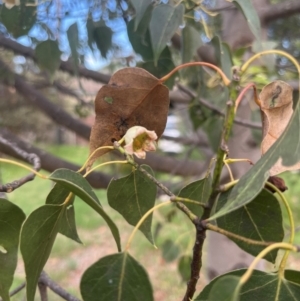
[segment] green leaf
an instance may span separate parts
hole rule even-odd
[[[82,244],[77,232],[75,219],[74,202],[74,195],[73,193],[71,201],[68,202],[68,204],[67,208],[64,212],[64,216],[61,221],[59,232],[60,233],[73,240],[81,244]],[[50,192],[46,200],[46,204],[58,205],[63,204],[67,197],[69,196],[70,192],[67,188],[66,190],[61,184],[56,183],[52,190]]]
[[[15,6],[9,9],[4,5],[0,5],[0,22],[6,27],[7,31],[11,34],[16,38],[27,34],[36,21],[36,6],[26,6],[26,3],[21,1],[21,5]]]
[[[150,40],[149,25],[152,17],[152,13],[154,8],[154,5],[149,5],[147,9],[141,21],[140,21],[138,26],[135,32],[143,37],[146,33],[148,31],[149,36],[149,40]],[[135,22],[135,19],[132,21]],[[151,50],[152,52],[152,47]]]
[[[135,10],[136,14],[134,20],[134,31],[136,31],[139,25],[143,18],[145,18],[145,14],[149,6],[153,6],[152,4],[152,0],[131,0],[131,2]]]
[[[152,17],[149,26],[152,47],[154,55],[154,62],[156,66],[159,57],[161,53],[171,39],[174,34],[180,25],[183,23],[184,5],[180,4],[176,6],[172,6],[167,4],[162,4],[155,7],[152,13]]]
[[[88,19],[86,23],[87,32],[88,36],[88,44],[92,51],[93,49],[93,43],[95,42],[103,58],[106,58],[107,56],[108,51],[112,48],[112,41],[113,31],[107,26],[106,25],[104,21],[94,22],[90,19]]]
[[[103,58],[107,58],[108,51],[112,48],[112,41],[113,31],[107,26],[106,26],[104,22],[100,22],[99,24],[94,27],[94,40]]]
[[[250,279],[242,286],[239,296],[239,301],[252,301],[256,300],[273,301],[293,301],[300,300],[300,284],[294,282],[287,279],[282,279],[275,273],[268,273],[256,270],[254,270],[252,275]],[[214,287],[214,284],[222,278],[230,276],[241,277],[246,271],[246,269],[242,269],[240,270],[234,271],[220,276],[211,281],[196,298],[195,301],[206,301],[211,300],[208,298],[210,293]],[[300,279],[300,272],[298,271],[293,272],[295,278]]]
[[[229,276],[225,276],[217,280],[212,287],[209,294],[208,301],[238,301],[239,299],[239,293],[240,289],[239,282],[239,277],[230,275]]]
[[[175,260],[179,255],[180,254],[180,250],[179,246],[174,243],[171,239],[167,239],[163,244],[161,248],[162,248],[162,255],[163,259],[167,262],[171,262]]]
[[[257,41],[261,41],[261,31],[260,20],[256,11],[254,7],[253,6],[251,1],[238,0],[234,0],[233,2],[240,11],[242,12],[246,19],[248,23],[250,29],[254,35]]]
[[[0,268],[0,295],[4,301],[9,301],[9,290],[12,284],[13,280],[14,273],[17,265],[17,259],[19,240],[19,236],[22,224],[25,219],[25,215],[21,209],[17,206],[9,201],[1,198],[0,201]]]
[[[153,301],[153,291],[147,274],[143,267],[132,257],[126,252],[107,256],[102,258],[87,269],[83,274],[80,285],[80,290],[84,301],[105,301],[109,300],[120,301]]]
[[[152,74],[158,78],[160,78],[167,74],[175,68],[174,61],[173,63],[171,52],[168,47],[165,47],[160,56],[157,63],[156,67],[153,60],[152,60],[145,62],[139,64],[138,66],[145,69]],[[170,89],[174,86],[175,80],[176,75],[173,75],[172,77],[167,80],[164,84]]]
[[[121,250],[120,235],[117,227],[101,206],[97,197],[93,191],[92,188],[85,178],[80,174],[70,170],[66,169],[58,169],[52,173],[48,178],[52,180],[57,183],[58,183],[79,197],[99,214],[101,215],[108,225],[113,235],[117,245],[119,251]]]
[[[151,42],[149,30],[142,34],[139,33],[139,30],[134,32],[134,20],[131,20],[128,24],[127,28],[128,36],[133,48],[136,53],[141,55],[144,61],[144,62],[138,64],[138,66],[146,70],[158,78],[160,78],[167,74],[176,67],[173,62],[171,53],[168,47],[165,47],[160,55],[157,65],[154,64],[154,57],[151,45]],[[174,86],[175,75],[168,79],[165,84],[170,88]]]
[[[59,67],[60,65],[60,57],[61,53],[59,49],[58,45],[56,41],[48,40],[45,41],[40,43],[36,46],[35,53],[39,67],[43,70],[45,70],[49,72],[51,76],[52,76]]]
[[[273,242],[281,242],[284,237],[284,231],[282,223],[282,214],[280,206],[275,196],[270,192],[264,189],[251,202],[235,211],[228,214],[217,219],[217,225],[221,228],[228,231],[247,238],[260,241]],[[265,247],[263,246],[251,245],[236,239],[230,238],[232,240],[242,249],[254,256],[257,256]],[[218,201],[217,210],[225,204],[230,193],[230,191],[221,194]],[[278,250],[274,250],[265,256],[265,259],[275,264]]]
[[[181,277],[183,282],[188,282],[186,281],[190,280],[191,274],[191,267],[192,257],[188,255],[184,255],[180,257],[178,263],[178,271]]]
[[[300,138],[299,134],[300,122],[300,106],[298,101],[293,115],[289,123],[284,132],[258,162],[244,175],[234,187],[231,192],[225,205],[216,213],[209,218],[209,220],[213,220],[237,209],[249,203],[262,189],[269,176],[269,169],[275,164],[279,158],[282,158],[283,165],[288,166],[292,165],[300,161]]]
[[[138,223],[145,213],[153,207],[155,203],[157,189],[155,184],[139,170],[133,170],[132,173],[125,177],[118,179],[112,179],[107,190],[107,196],[109,205],[121,214],[129,224],[134,226]],[[151,230],[152,218],[152,213],[142,224],[139,229],[151,243],[154,243]],[[150,167],[143,165],[141,166],[153,175],[153,173]]]
[[[92,189],[92,188],[86,179],[80,174],[71,170],[63,168],[54,171],[49,177],[49,179],[55,181],[53,182],[59,183],[64,187],[79,197],[87,203],[90,202],[96,203],[100,206],[100,203],[96,195]]]
[[[153,55],[153,53],[151,45],[150,34],[148,30],[144,34],[140,34],[140,33],[134,30],[134,20],[132,20],[128,23],[127,27],[127,31],[129,40],[133,48],[136,53],[141,55],[144,61],[149,61],[154,60]]]
[[[73,23],[69,28],[67,31],[67,35],[71,52],[74,70],[75,75],[78,77],[79,73],[79,58],[78,54],[77,49],[79,45],[78,28],[77,23]]]
[[[48,259],[62,220],[64,215],[65,206],[59,205],[45,205],[38,208],[30,214],[23,225],[21,233],[21,240],[20,247],[24,262],[26,275],[27,301],[33,301],[35,294],[37,282],[41,272]]]
[[[202,45],[200,34],[194,27],[190,25],[187,25],[183,28],[181,37],[182,41],[181,46],[182,44],[181,51],[182,63],[193,61],[198,48]]]
[[[217,36],[213,36],[215,37],[211,41],[214,47],[215,51],[216,58],[219,66],[220,66],[222,70],[229,79],[232,79],[232,71],[233,63],[231,53],[229,46],[225,43],[221,42],[221,39]]]
[[[202,203],[206,203],[209,197],[211,190],[211,177],[209,176],[203,179],[193,182],[184,187],[179,193],[179,197],[187,198]],[[194,204],[186,202],[187,203],[184,203],[192,212],[198,216],[201,216],[203,212],[203,208],[201,206]]]

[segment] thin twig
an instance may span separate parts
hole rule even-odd
[[[48,301],[47,288],[47,284],[46,286],[43,282],[39,281],[41,282],[38,282],[38,286],[40,294],[41,300],[42,301]]]
[[[242,241],[248,244],[262,246],[268,246],[274,243],[275,242],[268,242],[255,240],[244,237],[228,231],[211,224],[202,222],[203,226],[207,229],[221,234],[226,236],[231,239],[234,239]]]
[[[177,84],[178,88],[182,91],[188,95],[193,98],[197,98],[197,99],[199,102],[201,104],[212,111],[213,112],[220,116],[224,117],[225,116],[224,112],[223,112],[217,107],[208,102],[204,99],[199,97],[192,91],[186,87],[180,84]],[[253,122],[245,120],[239,119],[240,118],[235,118],[234,121],[234,123],[247,127],[253,128],[256,129],[261,129],[261,123]]]
[[[236,84],[235,82],[231,88],[230,100],[227,103],[227,110],[225,118],[224,123],[220,145],[217,153],[211,188],[212,190],[206,207],[204,207],[203,213],[201,217],[193,221],[195,226],[196,232],[195,243],[194,243],[192,259],[191,266],[191,273],[190,280],[188,281],[185,295],[182,301],[189,301],[193,299],[194,294],[196,290],[196,285],[200,276],[200,271],[202,267],[202,257],[203,247],[206,236],[206,229],[204,226],[203,222],[210,216],[212,208],[213,208],[218,195],[218,187],[220,180],[222,170],[224,163],[224,157],[228,151],[227,147],[227,143],[233,123],[235,114],[235,107],[233,102],[236,98]]]
[[[40,276],[39,281],[48,287],[54,292],[62,298],[68,301],[82,301],[69,293],[55,282],[43,271],[42,272]]]
[[[114,148],[118,150],[119,152],[125,156],[129,164],[130,164],[134,167],[140,171],[153,182],[165,193],[172,198],[176,197],[168,188],[158,181],[146,170],[142,167],[137,164],[130,155],[129,156],[126,152],[116,140],[114,143]],[[192,221],[194,221],[197,217],[197,216],[193,214],[191,210],[181,202],[175,202],[178,209],[179,209],[188,216],[188,218]]]
[[[33,153],[29,153],[18,147],[16,144],[12,143],[8,140],[0,136],[0,144],[2,144],[8,147],[16,154],[26,161],[33,165],[33,169],[38,172],[41,168],[41,164],[40,159],[37,155]],[[35,173],[31,173],[26,176],[14,181],[13,182],[2,185],[0,185],[0,191],[3,192],[9,193],[28,182],[33,180],[35,177]]]

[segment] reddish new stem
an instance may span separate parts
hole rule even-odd
[[[191,63],[186,63],[178,66],[171,71],[171,72],[160,79],[160,82],[164,82],[167,80],[175,73],[179,70],[187,67],[194,66],[206,66],[211,68],[218,72],[222,78],[223,82],[227,87],[230,83],[231,82],[223,72],[221,69],[214,65],[209,63],[203,62],[189,62]]]
[[[249,89],[253,88],[254,94],[254,98],[256,103],[260,108],[260,101],[258,97],[257,96],[257,91],[254,83],[249,83],[241,92],[236,100],[235,107],[235,111],[236,111],[244,96]]]

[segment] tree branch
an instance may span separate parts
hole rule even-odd
[[[41,301],[48,301],[47,286],[48,285],[46,285],[41,281],[39,281],[38,284],[38,288],[40,293]]]
[[[37,58],[36,58],[34,50],[30,47],[27,47],[7,37],[6,38],[4,34],[0,34],[0,46],[4,47],[6,49],[10,50],[19,55],[22,55],[26,57],[26,58],[30,58],[36,62],[37,62]],[[106,74],[100,73],[96,71],[90,70],[82,66],[78,66],[79,70],[78,69],[79,76],[80,76],[91,79],[97,82],[105,83],[109,83],[108,82],[111,76]],[[75,75],[73,64],[71,61],[61,61],[60,66],[60,70],[67,72],[72,75]]]
[[[65,300],[70,301],[82,301],[69,293],[55,282],[43,271],[42,272],[39,278],[39,282],[42,283],[48,287],[54,292],[58,295]]]
[[[211,104],[207,101],[204,99],[199,97],[192,91],[186,87],[180,84],[178,84],[178,88],[187,94],[192,98],[197,98],[200,104],[209,109],[213,112],[220,116],[224,117],[225,115],[219,108]],[[234,123],[247,127],[258,129],[261,129],[261,123],[253,122],[245,120],[239,119],[240,118],[235,118],[234,121]]]
[[[20,75],[13,73],[7,65],[0,59],[0,72],[6,74],[12,74],[14,81],[14,85],[16,89],[20,94],[24,96],[27,101],[32,105],[38,108],[54,121],[56,123],[72,130],[85,139],[89,139],[90,131],[90,127],[73,117],[62,109],[53,103],[49,100],[40,92],[36,90],[33,86],[28,84]],[[5,78],[1,78],[5,83],[9,85],[10,76],[6,76]]]
[[[17,155],[21,157],[24,161],[28,162],[33,165],[33,169],[36,171],[39,171],[41,167],[40,158],[34,153],[29,153],[18,147],[16,144],[12,143],[8,140],[0,136],[0,145],[5,146],[8,148]],[[0,185],[0,192],[4,192],[9,193],[28,182],[33,180],[35,177],[35,173],[31,173],[26,176],[14,181],[13,182],[2,185]]]
[[[80,166],[61,159],[45,151],[31,145],[25,142],[6,129],[0,129],[0,136],[7,140],[11,143],[16,145],[25,152],[30,153],[34,153],[40,158],[41,164],[41,168],[50,172],[52,172],[59,168],[65,168],[70,169],[76,171],[80,169]],[[95,188],[107,188],[108,185],[111,179],[111,176],[100,172],[92,172],[87,178],[90,184]],[[25,161],[23,157],[5,144],[1,143],[0,139],[0,146],[1,152],[9,156]]]
[[[259,13],[262,23],[266,23],[282,18],[286,18],[300,12],[300,1],[298,0],[295,0],[291,1],[285,1],[275,4],[271,4],[267,6],[269,7],[262,8],[259,12]]]

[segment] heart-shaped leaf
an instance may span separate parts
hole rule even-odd
[[[155,203],[157,189],[155,184],[139,170],[134,170],[132,173],[125,177],[118,179],[112,179],[107,190],[107,196],[109,205],[121,214],[129,224],[135,226],[147,211],[153,207]],[[153,244],[153,238],[151,230],[152,218],[152,213],[142,224],[139,229],[147,238]],[[153,173],[150,167],[143,165],[141,166],[146,169],[152,174]]]
[[[285,279],[283,279],[275,273],[268,273],[256,270],[254,270],[252,275],[250,279],[243,285],[240,291],[239,299],[234,299],[232,300],[247,301],[261,300],[268,301],[295,301],[300,299],[300,284],[299,286],[300,272],[298,271],[293,271],[293,273],[289,273],[289,271],[285,271]],[[220,276],[211,281],[196,298],[195,301],[210,301],[209,297],[212,292],[215,288],[215,284],[223,278],[228,280],[228,277],[241,277],[246,271],[246,269],[242,269],[240,270],[234,271]],[[288,279],[291,274],[292,276],[292,280]],[[233,284],[230,289],[234,289]],[[222,298],[218,300],[225,300]],[[225,299],[230,300],[232,299]]]
[[[150,22],[149,27],[151,38],[151,42],[154,55],[154,59],[155,65],[162,51],[165,47],[181,24],[183,23],[184,5],[182,4],[175,6],[167,4],[160,4],[155,7],[152,13],[152,17]]]
[[[30,214],[23,225],[21,233],[21,240],[20,247],[25,267],[26,277],[27,301],[33,301],[34,299],[38,279],[48,259],[60,226],[61,221],[63,218],[66,207],[62,205],[45,205],[38,208]]]
[[[113,145],[113,140],[120,140],[129,128],[139,125],[151,130],[155,131],[159,138],[162,134],[166,124],[169,105],[169,93],[167,87],[163,85],[158,79],[146,71],[140,68],[125,68],[116,72],[111,78],[108,84],[103,86],[98,93],[95,102],[96,119],[91,131],[90,142],[90,154],[100,146]],[[96,158],[107,151],[99,151],[90,159],[89,166],[93,163]]]
[[[82,243],[79,237],[77,232],[75,219],[74,200],[74,193],[71,200],[68,203],[67,209],[64,212],[64,216],[61,221],[59,232],[60,233],[73,240],[81,244]],[[61,185],[57,183],[55,185],[48,195],[46,200],[46,204],[53,204],[51,205],[63,204],[67,197],[69,196],[70,192],[69,190],[65,188]]]
[[[22,224],[25,219],[25,215],[21,209],[17,206],[9,201],[1,198],[0,201],[0,268],[0,295],[4,301],[9,301],[9,290],[12,284],[13,280],[14,273],[17,265],[17,259],[19,240],[19,236]]]
[[[206,203],[210,194],[211,190],[211,177],[209,176],[205,178],[191,183],[186,186],[180,191],[178,196],[180,197],[187,198],[192,200],[197,201],[200,203]],[[201,206],[187,202],[185,204],[192,212],[198,216],[199,216],[203,213],[203,209]]]
[[[143,267],[131,256],[126,252],[107,256],[102,258],[87,269],[83,274],[80,285],[80,290],[84,301],[105,301],[109,300],[120,301],[153,301],[153,291],[147,274]]]
[[[103,209],[99,202],[97,197],[93,191],[92,188],[85,178],[80,174],[70,170],[62,168],[54,171],[48,178],[59,184],[79,197],[99,214],[101,215],[106,222],[110,228],[116,242],[119,251],[121,250],[120,235],[117,227],[112,220]]]
[[[247,238],[260,241],[275,242],[281,242],[284,237],[284,231],[282,223],[282,214],[280,206],[275,196],[267,190],[264,189],[248,204],[232,212],[217,219],[217,225],[223,229],[241,236]],[[242,249],[254,256],[257,256],[266,246],[261,246],[249,244],[234,238],[230,238]],[[230,191],[221,194],[218,200],[217,209],[218,210],[225,204],[230,193]],[[271,262],[275,263],[278,250],[274,250],[266,255],[265,259]]]
[[[261,146],[262,154],[265,154],[267,151],[269,149],[285,130],[292,116],[293,112],[293,91],[292,87],[283,81],[277,80],[265,86],[262,90],[259,96],[261,107],[262,114],[263,134],[263,140]],[[278,174],[287,170],[293,170],[300,169],[300,162],[294,165],[290,166],[283,166],[280,160],[271,168],[270,173],[271,176]]]

